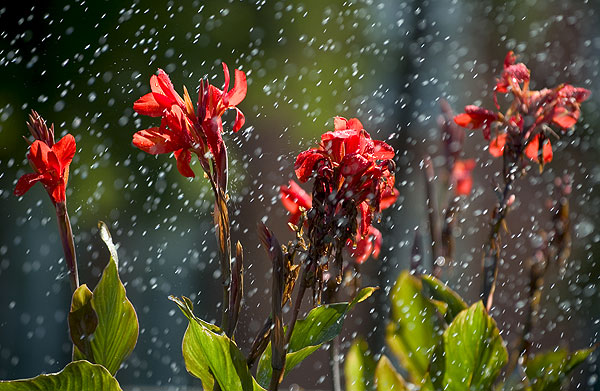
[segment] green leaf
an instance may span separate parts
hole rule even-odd
[[[100,234],[109,249],[111,256],[108,264],[104,270],[100,281],[92,293],[83,285],[74,293],[71,312],[69,314],[69,323],[71,335],[75,345],[74,354],[74,359],[86,359],[91,362],[103,365],[111,374],[115,374],[124,360],[133,350],[137,341],[139,329],[137,316],[131,302],[127,299],[125,289],[119,277],[115,247],[105,224],[101,221],[99,224]],[[93,328],[93,317],[88,304],[90,305],[97,318],[97,327]],[[93,329],[93,334],[89,333]]]
[[[375,376],[377,388],[377,391],[386,391],[390,390],[397,391],[409,391],[405,381],[402,376],[398,373],[396,371],[391,363],[385,355],[380,358],[375,371]]]
[[[98,325],[98,317],[92,306],[93,293],[88,288],[86,284],[83,284],[74,292],[70,311],[68,318],[69,329],[71,338],[76,348],[74,350],[74,359],[83,359],[87,358],[93,362],[93,350],[91,344],[93,334]]]
[[[438,311],[438,306],[430,301],[427,297],[422,294],[422,284],[420,279],[411,275],[407,272],[403,272],[399,277],[391,293],[391,321],[386,330],[388,344],[392,352],[396,355],[400,362],[407,370],[413,382],[420,383],[427,371],[434,348],[440,343],[445,323],[442,316]]]
[[[338,303],[319,306],[311,310],[305,319],[298,321],[291,336],[286,356],[286,360],[284,376],[302,361],[316,350],[324,343],[331,340],[341,332],[344,319],[346,315],[356,304],[365,300],[378,288],[368,287],[362,289],[350,303]],[[258,363],[257,376],[258,383],[265,387],[269,385],[272,370],[271,365],[271,347],[269,343]]]
[[[549,391],[560,390],[561,385],[567,376],[574,368],[585,360],[595,349],[595,346],[570,353],[565,349],[559,349],[556,351],[551,351],[537,354],[527,362],[526,369],[526,374],[530,381],[532,387],[532,391]]]
[[[445,284],[433,276],[427,275],[422,275],[421,279],[425,293],[432,299],[446,303],[448,309],[445,314],[445,318],[448,323],[452,322],[452,321],[456,315],[468,307],[462,298]]]
[[[184,314],[189,320],[189,324],[184,336],[182,348],[185,365],[189,373],[199,378],[205,390],[212,390],[216,379],[222,391],[259,391],[264,389],[258,385],[250,373],[245,358],[237,346],[221,329],[198,318],[193,313],[193,307],[191,301],[187,298],[176,298],[171,296],[170,299],[176,303]]]
[[[50,374],[44,374],[31,379],[8,381],[0,381],[0,391],[72,391],[91,390],[114,391],[122,391],[118,383],[104,367],[100,365],[92,364],[87,361],[76,361],[68,364],[61,372]]]
[[[356,338],[353,342],[348,352],[345,357],[344,371],[347,391],[375,391],[375,371],[376,363],[371,354],[370,356],[367,342],[360,338]]]
[[[494,320],[487,313],[482,302],[478,301],[466,310],[459,313],[443,334],[443,342],[436,350],[431,366],[430,374],[436,389],[443,389],[447,391],[461,391],[468,390],[473,391],[490,389],[501,369],[508,360],[508,355]]]

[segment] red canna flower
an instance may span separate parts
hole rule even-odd
[[[195,177],[190,165],[192,153],[196,154],[208,175],[210,171],[207,153],[211,155],[214,160],[218,177],[222,185],[226,172],[226,153],[221,135],[223,128],[221,117],[227,109],[235,109],[237,113],[233,130],[237,132],[244,123],[244,116],[236,106],[244,99],[247,89],[246,77],[244,72],[235,69],[235,83],[233,89],[229,91],[229,70],[224,62],[225,83],[222,91],[205,81],[201,81],[198,103],[195,111],[185,86],[183,98],[176,92],[167,74],[159,68],[158,75],[151,76],[150,84],[152,91],[134,102],[134,110],[140,114],[161,118],[161,126],[138,131],[133,138],[133,145],[150,154],[174,153],[179,171],[184,177]]]
[[[484,138],[489,140],[491,131],[490,128],[493,122],[498,121],[499,119],[497,114],[486,109],[473,105],[465,106],[465,113],[458,114],[454,118],[455,123],[460,126],[471,129],[478,129],[483,127]]]
[[[56,143],[50,146],[45,141],[37,140],[31,144],[27,157],[35,173],[24,174],[17,182],[14,192],[15,196],[23,196],[36,182],[41,182],[44,186],[54,204],[66,202],[66,196],[65,192],[69,174],[69,166],[73,158],[76,151],[76,145],[74,137],[70,134],[68,134]]]
[[[464,195],[468,195],[471,191],[473,183],[472,171],[475,167],[475,160],[471,159],[466,160],[459,160],[454,163],[453,169],[451,175],[451,181],[454,187],[455,193],[457,196]]]
[[[454,119],[457,125],[473,129],[484,127],[484,135],[486,139],[490,139],[491,127],[492,123],[499,134],[490,142],[489,149],[490,153],[496,157],[507,155],[511,161],[519,161],[523,156],[539,162],[541,166],[553,159],[552,147],[549,140],[550,136],[556,134],[551,130],[550,125],[554,125],[563,131],[575,125],[580,116],[580,104],[590,97],[590,90],[565,84],[552,89],[529,90],[530,70],[523,63],[516,63],[516,57],[513,52],[509,52],[505,58],[503,71],[494,89],[494,102],[499,111],[496,93],[511,93],[514,97],[514,101],[505,113],[494,112],[475,106],[467,106],[464,113],[457,115]]]

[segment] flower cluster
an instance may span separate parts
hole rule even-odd
[[[222,90],[203,80],[200,85],[197,105],[195,110],[188,92],[185,86],[183,98],[176,92],[167,74],[160,69],[157,75],[153,75],[150,80],[151,92],[143,96],[134,103],[134,109],[137,113],[153,117],[161,117],[161,126],[138,131],[133,138],[133,145],[150,154],[174,153],[179,171],[184,177],[194,177],[195,175],[190,166],[192,152],[196,154],[205,172],[210,175],[209,157],[213,158],[216,180],[223,189],[226,183],[227,157],[222,135],[223,129],[222,116],[227,109],[236,109],[236,118],[233,128],[235,133],[243,126],[245,119],[241,111],[236,107],[246,96],[247,86],[245,73],[236,69],[234,87],[229,91],[230,77],[228,67],[223,63],[225,82]]]
[[[341,117],[336,117],[334,123],[335,130],[322,134],[319,146],[300,153],[296,160],[295,171],[299,180],[304,183],[311,178],[315,178],[312,197],[293,181],[287,186],[281,186],[280,190],[283,204],[291,214],[290,221],[294,225],[298,223],[303,209],[309,211],[307,224],[312,237],[318,232],[316,242],[322,242],[323,237],[333,237],[337,239],[336,251],[339,258],[340,246],[344,246],[356,263],[362,263],[372,255],[377,258],[381,245],[381,233],[371,225],[374,216],[393,204],[399,192],[394,188],[393,159],[395,154],[393,148],[384,142],[372,139],[358,119],[347,120]]]
[[[510,160],[515,161],[519,159],[524,155],[533,160],[537,160],[541,166],[552,160],[553,154],[549,137],[556,134],[550,127],[555,126],[564,131],[574,126],[580,115],[580,104],[590,96],[590,91],[583,88],[574,87],[568,84],[562,84],[552,89],[531,90],[529,86],[530,78],[530,70],[522,63],[517,63],[515,54],[511,50],[505,58],[503,71],[497,80],[494,90],[494,100],[497,111],[493,111],[471,105],[465,107],[465,112],[458,115],[454,118],[455,123],[465,128],[476,129],[482,128],[484,136],[489,141],[493,130],[496,136],[490,142],[489,152],[496,157],[508,155]],[[497,93],[506,94],[512,94],[514,100],[506,112],[501,113],[497,97]]]
[[[35,172],[26,174],[20,177],[15,187],[14,194],[18,196],[23,196],[36,182],[41,182],[49,194],[53,204],[66,203],[66,186],[68,181],[69,171],[69,167],[76,151],[76,145],[74,137],[70,134],[65,135],[62,139],[55,143],[54,140],[54,129],[53,124],[49,129],[41,116],[33,110],[27,125],[31,133],[35,140],[30,146],[27,158]]]

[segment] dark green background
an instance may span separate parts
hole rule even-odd
[[[39,184],[20,200],[11,194],[18,177],[31,169],[26,165],[25,120],[32,107],[56,126],[59,135],[69,132],[76,136],[78,151],[71,169],[68,196],[83,281],[94,286],[108,256],[96,233],[97,220],[106,221],[120,246],[121,274],[140,319],[140,341],[118,378],[130,390],[132,385],[179,386],[199,384],[186,373],[179,348],[185,319],[167,299],[168,294],[193,296],[200,317],[216,320],[220,292],[211,219],[212,196],[204,179],[187,180],[179,175],[170,156],[148,156],[130,145],[133,132],[157,124],[157,120],[135,116],[131,104],[149,90],[149,77],[160,67],[169,73],[179,92],[184,84],[193,92],[205,75],[217,86],[222,85],[221,61],[248,74],[248,96],[239,106],[246,116],[246,125],[238,134],[225,133],[232,165],[231,188],[235,240],[241,239],[248,254],[247,297],[238,339],[244,350],[268,313],[268,262],[259,247],[254,225],[264,217],[283,242],[290,238],[276,188],[292,177],[295,154],[313,145],[321,132],[331,129],[334,115],[359,118],[374,137],[386,140],[397,149],[397,181],[401,196],[397,206],[383,215],[384,248],[381,259],[365,264],[363,284],[382,285],[379,295],[354,314],[348,328],[368,336],[375,351],[383,346],[382,333],[386,311],[385,294],[402,267],[406,268],[416,226],[427,234],[420,162],[425,153],[441,157],[437,122],[439,97],[449,100],[455,111],[472,102],[492,107],[491,91],[507,50],[514,50],[532,70],[534,89],[566,82],[592,89],[592,99],[583,105],[583,120],[555,146],[555,159],[541,176],[533,169],[517,190],[517,211],[507,220],[514,238],[508,241],[495,312],[505,338],[512,340],[524,318],[526,275],[522,266],[533,250],[528,233],[548,225],[549,214],[544,208],[555,175],[574,175],[573,215],[575,249],[564,278],[553,269],[544,298],[546,309],[534,337],[546,350],[559,342],[579,349],[595,342],[599,331],[597,282],[599,181],[598,80],[600,41],[598,7],[582,1],[332,1],[280,2],[187,1],[23,1],[0,5],[0,200],[0,379],[11,379],[60,370],[68,361],[70,348],[66,327],[69,292],[52,206]],[[459,291],[474,301],[479,290],[478,270],[489,211],[495,199],[490,186],[501,163],[488,157],[480,132],[469,132],[465,155],[478,158],[474,195],[469,198],[459,233],[458,265],[445,275]],[[330,388],[326,353],[304,363],[288,381],[309,388]],[[582,389],[590,389],[599,371],[593,362],[575,377]],[[231,128],[233,115],[227,114],[226,130]]]

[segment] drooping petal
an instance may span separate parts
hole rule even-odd
[[[507,138],[507,134],[504,133],[499,135],[490,142],[489,147],[489,151],[491,155],[495,157],[499,157],[503,155],[506,142]]]
[[[316,164],[318,161],[324,159],[324,156],[318,150],[313,148],[306,151],[300,153],[297,158],[294,166],[296,175],[300,182],[305,182],[309,179],[313,172]]]
[[[245,122],[245,117],[243,113],[236,107],[235,106],[236,113],[236,117],[235,122],[233,127],[233,131],[235,132],[239,131],[244,124]]]
[[[154,155],[173,152],[183,147],[183,146],[172,132],[167,129],[155,127],[136,132],[133,137],[133,145],[146,152]]]
[[[362,237],[358,234],[355,245],[351,240],[347,246],[350,255],[356,264],[361,264],[365,262],[370,257],[373,252],[373,244],[371,236],[369,235]]]
[[[366,170],[372,166],[373,162],[369,160],[365,157],[359,154],[349,154],[345,156],[340,163],[340,171],[343,176],[359,176],[364,174]]]
[[[573,111],[569,111],[566,107],[560,106],[562,107],[556,107],[553,116],[551,120],[563,129],[568,129],[574,126],[579,118],[580,112],[578,108]]]
[[[139,114],[154,117],[160,117],[162,114],[164,109],[154,98],[154,93],[148,93],[140,98],[135,102],[133,107],[135,111]]]
[[[366,201],[360,203],[358,207],[359,211],[360,221],[360,235],[367,235],[370,226],[372,221],[373,213],[372,209]]]
[[[65,183],[61,181],[61,182],[57,184],[53,184],[53,186],[49,188],[48,189],[51,198],[54,203],[64,202],[66,199],[66,187]]]
[[[70,134],[66,134],[63,138],[53,145],[52,150],[57,157],[61,167],[62,168],[69,166],[76,152],[76,143],[74,137]]]
[[[242,71],[235,69],[235,78],[234,85],[231,91],[226,92],[226,101],[228,107],[232,107],[236,106],[243,101],[246,96],[247,92],[247,83],[246,74]]]
[[[545,163],[552,161],[553,157],[553,152],[551,144],[549,140],[546,140],[546,141],[543,146],[542,154],[544,162]]]
[[[174,152],[175,159],[176,157],[178,171],[185,177],[190,177],[192,178],[196,176],[190,166],[191,158],[191,154],[190,150],[186,149],[180,149]]]
[[[28,173],[20,177],[15,187],[14,191],[14,195],[19,196],[23,195],[36,183],[42,179],[42,175],[35,173]]]
[[[532,160],[537,160],[538,158],[539,146],[539,140],[540,136],[536,135],[527,145],[525,148],[525,154],[528,158]]]
[[[467,160],[459,160],[455,162],[452,172],[451,179],[454,186],[455,194],[458,196],[463,195],[467,195],[471,192],[473,181],[472,175],[472,171],[475,166],[475,159],[469,159]]]
[[[312,207],[312,197],[307,193],[294,181],[290,180],[289,186],[280,185],[280,196],[283,204],[286,209],[291,215],[289,221],[293,224],[297,224],[301,214],[299,207],[302,207],[307,210]]]
[[[224,148],[224,144],[221,133],[222,135],[223,127],[221,117],[217,116],[203,122],[202,126],[207,139],[208,146],[210,151],[215,158],[220,155],[221,148]]]
[[[489,139],[490,135],[490,127],[493,122],[498,120],[498,115],[495,113],[486,109],[473,105],[465,106],[465,113],[458,114],[454,118],[454,122],[458,125],[466,128],[475,129],[483,127],[485,139]]]
[[[391,186],[386,186],[383,191],[382,193],[380,203],[379,201],[380,210],[383,210],[388,208],[393,205],[396,201],[399,195],[399,190],[393,187],[393,182]]]

